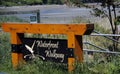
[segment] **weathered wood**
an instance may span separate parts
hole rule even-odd
[[[86,34],[86,35],[90,34],[93,30],[94,26],[93,24],[38,24],[40,23],[36,24],[22,23],[3,23],[2,27],[5,32],[9,32],[24,33],[28,33],[43,34],[67,34],[73,32],[75,36],[76,35],[82,35]]]

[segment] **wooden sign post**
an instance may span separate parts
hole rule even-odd
[[[57,62],[66,63],[67,61],[68,67],[68,71],[72,71],[74,69],[73,65],[76,59],[77,60],[80,62],[84,61],[83,60],[83,49],[82,36],[84,35],[88,35],[93,31],[94,27],[94,25],[92,24],[38,24],[20,23],[3,23],[2,25],[2,29],[6,32],[10,32],[11,36],[12,52],[12,61],[13,67],[17,67],[19,64],[19,63],[23,61],[27,56],[23,54],[25,51],[26,49],[30,51],[32,56],[34,57],[36,53],[37,54],[38,53],[43,60],[48,60]],[[41,34],[62,34],[67,35],[68,40],[50,39],[38,39],[32,38],[30,39],[24,38],[24,33]],[[24,52],[22,52],[23,50]]]

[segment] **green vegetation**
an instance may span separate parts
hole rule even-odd
[[[25,5],[36,5],[49,4],[64,4],[64,0],[0,0],[0,4],[3,6],[12,6]]]
[[[78,17],[80,16],[76,17],[72,20],[71,24],[72,23],[90,23],[90,21],[85,19],[82,17]]]
[[[15,16],[0,16],[0,22],[28,22],[26,21],[21,19]]]
[[[0,16],[0,26],[1,28],[1,24],[4,22],[28,22],[26,21],[21,19],[15,16]]]
[[[64,0],[47,0],[47,4],[63,4],[64,2]]]
[[[2,0],[0,1],[1,5],[6,6],[11,6],[24,5],[31,5],[42,4],[42,0],[3,0],[5,1]]]

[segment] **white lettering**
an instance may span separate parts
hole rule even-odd
[[[55,51],[54,49],[52,53],[51,50],[46,50],[45,53],[46,53],[46,57],[51,57],[52,58],[59,59],[60,57],[61,61],[62,63],[64,60],[64,54],[60,54],[56,53],[56,49]]]
[[[56,43],[52,43],[51,40],[49,42],[43,41],[36,41],[37,45],[37,47],[44,47],[49,49],[54,48],[58,48],[59,42]]]

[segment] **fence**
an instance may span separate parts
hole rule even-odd
[[[95,50],[91,49],[83,49],[84,53],[85,58],[84,56],[86,62],[90,60],[89,59],[92,57],[92,59],[93,61],[95,56],[94,54],[98,53],[96,54],[109,54],[109,56],[115,55],[119,56],[117,55],[120,55],[120,52],[117,52],[111,51],[108,49],[106,49],[100,46],[96,46],[95,44],[91,43],[86,39],[83,43],[86,45],[88,45],[96,48],[100,50],[97,50],[93,49]],[[107,38],[107,39],[117,43],[120,44],[120,41],[118,40],[116,40],[110,37],[120,37],[120,35],[118,34],[103,34],[99,32],[95,31],[94,30],[95,33],[88,36],[97,36]],[[107,56],[102,56],[105,57]],[[90,56],[91,56],[90,58],[89,55]]]

